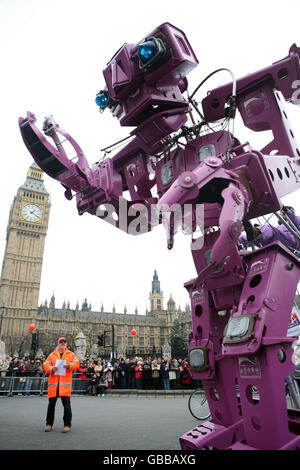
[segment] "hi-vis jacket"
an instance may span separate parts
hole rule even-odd
[[[57,396],[57,387],[59,387],[59,391],[58,396],[71,396],[72,382],[72,372],[76,370],[80,364],[78,359],[74,353],[68,349],[66,349],[61,358],[58,350],[53,351],[47,358],[43,365],[45,372],[49,374],[48,383],[48,398]],[[55,374],[52,370],[56,363],[56,359],[61,359],[65,360],[69,367],[66,371],[65,376],[59,376]]]

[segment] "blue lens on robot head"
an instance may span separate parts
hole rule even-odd
[[[153,40],[152,40],[142,43],[138,48],[138,55],[142,63],[145,64],[151,60],[155,55],[158,51],[158,47],[157,46]]]
[[[101,108],[99,109],[105,109],[107,106],[109,102],[109,96],[107,92],[105,91],[100,91],[97,95],[95,100],[96,104]]]
[[[158,63],[162,57],[164,57],[166,53],[166,48],[163,42],[160,38],[152,37],[143,42],[138,46],[137,53],[140,63],[140,68],[145,69],[145,70],[149,68],[154,64]]]

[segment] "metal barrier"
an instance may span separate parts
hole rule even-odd
[[[24,396],[37,395],[46,395],[48,390],[48,377],[44,376],[40,377],[28,376],[19,377],[14,375],[12,376],[4,377],[0,377],[0,397],[5,396],[15,396],[20,395]],[[87,393],[89,381],[75,378],[72,378],[72,394],[82,395]]]
[[[35,395],[42,395],[42,388],[44,377],[24,376],[26,377],[11,377],[11,387],[8,395],[22,395],[26,396]]]
[[[0,377],[0,396],[6,396],[10,394],[10,392],[12,384],[13,377]]]

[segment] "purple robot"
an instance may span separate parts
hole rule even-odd
[[[40,168],[63,185],[67,199],[76,198],[78,213],[88,212],[131,234],[141,234],[160,223],[166,226],[168,249],[172,248],[176,231],[183,222],[183,208],[189,216],[188,231],[192,234],[191,251],[198,276],[185,284],[191,298],[192,330],[189,336],[189,358],[193,378],[202,380],[213,420],[197,426],[179,438],[183,450],[212,449],[300,449],[300,411],[287,409],[284,380],[295,369],[291,359],[293,338],[288,338],[286,334],[300,271],[300,263],[297,257],[278,240],[253,251],[239,250],[239,240],[244,224],[257,217],[278,211],[282,208],[281,197],[298,189],[300,178],[300,152],[284,108],[285,100],[297,104],[295,97],[300,80],[300,49],[293,45],[287,57],[263,69],[237,80],[233,75],[230,82],[211,91],[202,101],[201,111],[194,97],[201,84],[189,96],[186,75],[197,66],[198,61],[184,33],[169,23],[164,23],[136,44],[124,44],[111,59],[103,72],[105,85],[95,98],[101,112],[108,108],[123,126],[131,126],[130,141],[110,159],[106,156],[90,167],[82,150],[72,137],[61,129],[51,116],[45,119],[42,133],[36,126],[36,117],[30,112],[18,121],[24,143]],[[249,143],[242,143],[228,130],[238,109],[245,126],[254,131],[272,130],[273,140],[261,150],[253,150]],[[59,138],[59,133],[72,144],[76,153],[75,160],[68,157]]]

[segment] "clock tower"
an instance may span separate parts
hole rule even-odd
[[[2,268],[0,283],[0,338],[12,347],[12,340],[16,347],[20,341],[20,337],[28,332],[28,325],[34,321],[37,313],[40,285],[45,239],[47,233],[50,208],[50,198],[43,181],[43,172],[34,162],[29,168],[26,180],[23,185],[19,188],[11,206],[7,229],[6,244]]]

